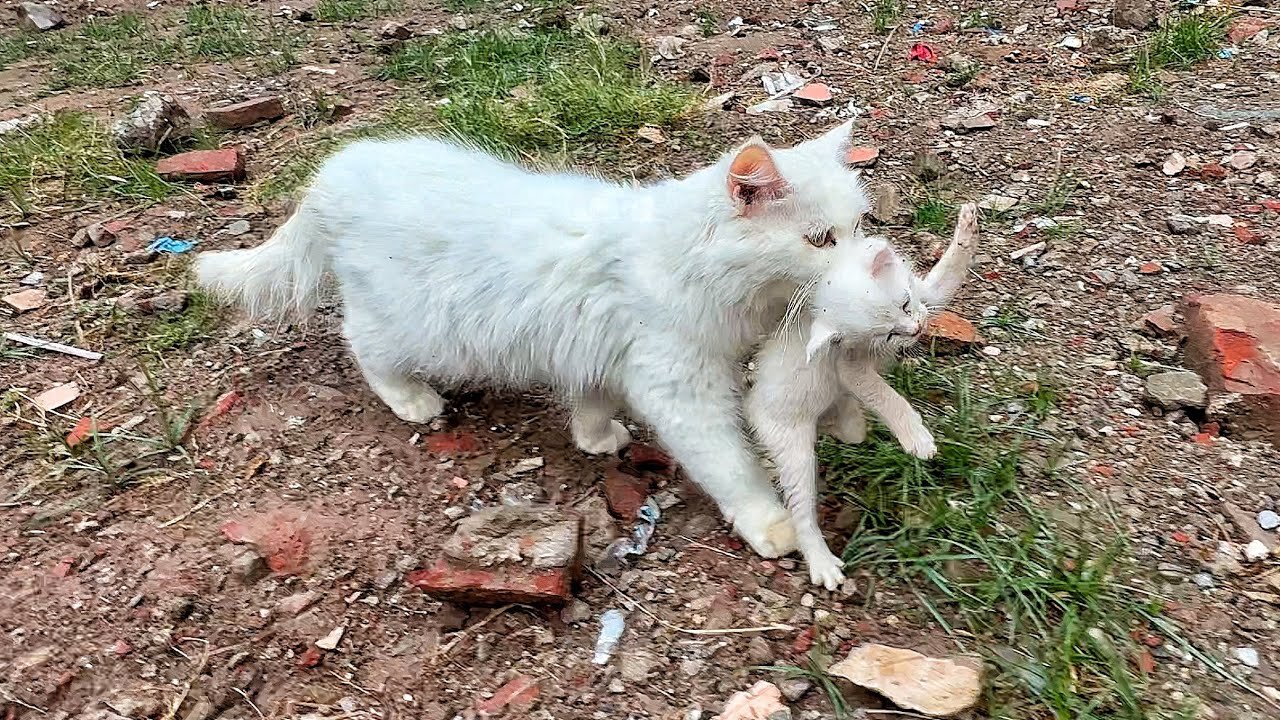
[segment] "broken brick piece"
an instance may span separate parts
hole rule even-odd
[[[620,519],[631,521],[636,519],[649,494],[650,482],[623,472],[615,466],[606,472],[603,488],[606,501],[611,512]]]
[[[183,153],[161,159],[156,166],[157,173],[165,180],[193,181],[206,182],[235,181],[245,178],[245,160],[239,148],[224,148],[215,150],[200,150]]]
[[[519,710],[528,709],[537,699],[540,691],[537,679],[524,675],[518,675],[498,689],[491,698],[476,701],[475,706],[476,712],[482,716],[491,716],[499,714],[508,709]]]
[[[434,598],[470,605],[499,605],[511,603],[561,606],[571,598],[572,577],[566,568],[536,570],[513,567],[489,570],[460,567],[441,558],[432,567],[413,571],[406,576],[407,584],[417,587]]]
[[[931,342],[935,350],[942,351],[958,352],[982,340],[972,322],[954,312],[944,310],[929,320],[924,336]]]
[[[1261,435],[1280,446],[1280,305],[1251,297],[1229,294],[1190,295],[1185,298],[1183,312],[1187,334],[1186,357],[1188,365],[1198,371],[1210,389],[1211,397],[1221,396],[1227,403],[1210,403],[1223,411],[1222,419],[1230,429]]]
[[[211,125],[224,130],[239,129],[252,126],[260,122],[275,120],[285,115],[285,109],[280,97],[269,96],[252,99],[229,105],[207,109],[203,115]]]
[[[878,160],[880,153],[877,147],[871,146],[857,146],[849,149],[845,157],[845,161],[848,166],[857,168],[875,165]]]
[[[804,103],[821,106],[829,104],[833,99],[833,94],[830,88],[826,84],[818,82],[813,82],[805,85],[793,93],[793,98]]]

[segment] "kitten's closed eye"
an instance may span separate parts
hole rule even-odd
[[[836,244],[836,239],[832,229],[827,229],[826,231],[817,233],[810,233],[805,236],[807,241],[812,245],[819,248],[828,247],[834,247]]]

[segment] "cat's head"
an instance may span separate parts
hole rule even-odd
[[[810,299],[812,319],[806,350],[811,357],[837,341],[848,347],[858,347],[872,353],[895,353],[916,342],[926,330],[929,310],[925,288],[908,263],[899,256],[886,239],[868,238],[852,252],[844,253],[828,274],[818,280]]]

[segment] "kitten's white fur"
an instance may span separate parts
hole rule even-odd
[[[847,256],[846,261],[855,264],[844,271],[845,283],[815,292],[813,323],[807,338],[798,326],[785,326],[764,345],[757,357],[757,379],[745,402],[748,417],[757,437],[775,465],[800,548],[814,583],[835,590],[843,580],[843,562],[830,552],[817,523],[816,470],[814,448],[820,423],[825,419],[828,431],[843,442],[858,443],[865,438],[864,406],[876,413],[908,453],[924,459],[936,454],[935,442],[917,411],[878,374],[882,357],[913,342],[924,328],[929,310],[943,307],[964,281],[977,244],[977,206],[963,206],[951,245],[926,278],[917,278],[883,241],[869,239],[862,258]],[[839,336],[841,346],[825,347]],[[852,284],[861,277],[861,287]]]
[[[369,385],[400,418],[417,423],[440,414],[444,400],[425,380],[447,382],[477,380],[522,387],[543,382],[562,392],[574,411],[570,428],[579,447],[591,452],[614,452],[629,439],[615,415],[623,404],[648,425],[745,540],[763,557],[783,555],[796,547],[789,516],[744,437],[739,417],[738,361],[758,338],[778,323],[788,300],[807,305],[807,289],[820,282],[840,283],[840,259],[864,242],[857,226],[868,205],[857,174],[844,164],[851,128],[847,124],[791,149],[771,149],[755,138],[712,165],[683,178],[646,186],[617,184],[576,174],[536,174],[458,145],[425,138],[354,144],[325,162],[297,211],[268,242],[252,249],[200,254],[195,267],[199,284],[260,314],[312,310],[324,270],[337,275],[345,307],[344,334]],[[829,231],[836,244],[809,242]]]

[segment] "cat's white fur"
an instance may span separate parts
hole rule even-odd
[[[834,591],[843,580],[843,562],[829,551],[817,522],[815,445],[820,423],[839,440],[856,444],[865,438],[864,406],[876,414],[909,454],[926,459],[937,453],[934,440],[917,411],[878,374],[884,357],[913,343],[925,329],[928,313],[945,305],[963,283],[977,245],[977,207],[967,204],[962,208],[951,245],[926,277],[919,279],[882,239],[868,239],[861,256],[847,255],[842,284],[815,291],[812,326],[806,334],[801,326],[785,326],[763,346],[757,357],[757,379],[745,401],[747,415],[758,439],[773,462],[812,581]]]
[[[766,558],[793,551],[796,538],[787,513],[741,427],[738,364],[742,355],[780,320],[788,301],[802,308],[814,283],[839,283],[842,260],[864,242],[858,227],[868,203],[857,174],[844,163],[851,127],[847,124],[791,149],[773,149],[756,138],[685,178],[648,185],[618,184],[577,174],[531,172],[460,145],[425,138],[355,143],[325,162],[295,214],[266,243],[251,249],[201,253],[195,266],[199,284],[260,314],[313,310],[323,273],[330,269],[338,279],[344,303],[344,334],[369,385],[398,416],[411,422],[426,422],[443,410],[443,399],[429,383],[473,380],[522,387],[541,382],[559,390],[572,407],[571,431],[579,447],[591,452],[614,452],[630,439],[615,417],[622,404],[648,425],[748,543]]]

